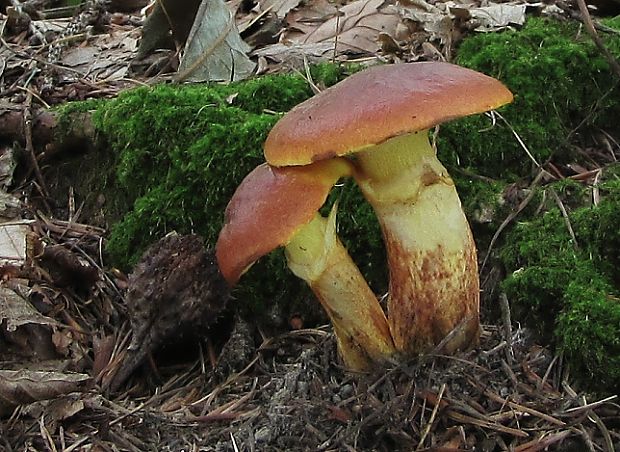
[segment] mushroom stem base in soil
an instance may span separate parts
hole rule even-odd
[[[376,298],[336,234],[336,209],[334,208],[327,219],[318,214],[294,236],[284,249],[290,270],[309,285],[321,303],[332,323],[336,334],[339,349],[345,365],[350,369],[359,370],[369,369],[373,363],[384,363],[394,355],[395,350],[385,315]]]
[[[444,346],[443,352],[449,353],[475,344],[479,335],[479,282],[475,244],[453,182],[444,166],[440,163],[428,139],[428,130],[398,136],[356,154],[357,181],[366,198],[375,210],[383,231],[390,272],[388,316],[391,333],[397,350],[408,356],[430,351],[455,329],[457,330]]]

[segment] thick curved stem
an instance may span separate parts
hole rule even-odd
[[[452,333],[441,351],[450,353],[460,348],[465,348],[476,342],[479,334],[479,284],[475,244],[452,180],[437,158],[428,141],[427,131],[394,138],[358,154],[356,179],[366,198],[373,207],[381,224],[385,242],[390,273],[388,316],[391,333],[397,350],[410,356],[431,350]]]
[[[335,216],[335,208],[327,219],[317,214],[312,221],[301,229],[286,246],[285,251],[289,267],[294,274],[307,282],[321,303],[333,324],[338,343],[338,347],[345,365],[354,370],[367,370],[374,364],[388,361],[393,355],[395,351],[385,315],[376,297],[369,287],[357,267],[336,235]]]

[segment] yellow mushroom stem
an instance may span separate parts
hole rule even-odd
[[[357,173],[355,177],[368,202],[372,205],[380,222],[385,242],[390,275],[387,315],[391,333],[397,350],[409,356],[430,351],[452,332],[442,351],[448,353],[471,346],[477,341],[479,334],[479,282],[475,244],[453,182],[444,166],[437,160],[436,153],[428,139],[428,131],[424,130],[390,139],[356,154]]]
[[[354,370],[367,370],[374,364],[387,362],[395,351],[385,315],[378,301],[344,247],[336,235],[336,210],[334,207],[327,219],[317,213],[311,222],[298,231],[284,249],[290,270],[297,276],[307,282],[321,303],[333,324],[340,353],[346,366]]]

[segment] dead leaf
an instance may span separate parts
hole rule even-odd
[[[87,289],[93,286],[99,278],[99,271],[75,251],[68,249],[61,245],[49,245],[44,248],[43,254],[37,256],[37,260],[48,273],[52,279],[55,285],[62,287],[72,286]]]
[[[401,20],[396,7],[385,4],[384,0],[357,0],[341,8],[336,15],[308,32],[300,32],[294,28],[285,34],[285,38],[297,43],[323,43],[328,42],[337,47],[337,53],[350,52],[365,54],[375,54],[380,50],[379,33],[386,33],[393,36]],[[299,18],[297,22],[303,22],[303,18]]]
[[[93,351],[94,357],[92,369],[92,376],[98,380],[101,373],[106,367],[111,360],[116,342],[115,336],[111,335],[102,335],[98,334],[93,337]]]
[[[62,59],[62,63],[67,66],[75,68],[79,66],[88,64],[89,65],[96,60],[99,53],[99,50],[92,46],[86,47],[74,47],[69,50],[63,55]]]
[[[344,424],[348,423],[352,418],[351,413],[347,410],[337,406],[333,405],[327,405],[330,412],[330,418],[338,421]]]
[[[185,53],[178,72],[177,79],[181,81],[187,80],[196,82],[209,81],[233,81],[242,80],[250,76],[256,65],[246,56],[250,49],[248,45],[241,39],[232,13],[222,0],[203,0],[196,17],[185,47]]]
[[[18,327],[29,324],[59,326],[58,322],[51,318],[43,315],[32,306],[30,302],[23,297],[12,290],[4,287],[0,287],[0,323],[6,322],[6,331],[11,332],[16,331]]]
[[[70,348],[74,341],[73,335],[71,331],[65,330],[60,330],[58,331],[54,331],[52,335],[52,341],[58,353],[63,356],[68,356],[70,352]]]
[[[0,219],[5,220],[13,220],[19,217],[22,204],[19,199],[12,195],[4,192],[0,192]]]
[[[61,395],[82,390],[85,384],[91,378],[85,374],[72,374],[56,372],[21,370],[17,371],[11,370],[0,370],[0,414],[5,414],[18,405],[27,404],[37,401],[55,398]]]
[[[301,2],[301,0],[264,0],[259,3],[260,11],[269,11],[276,15],[277,17],[281,19],[285,18],[288,13],[293,9],[297,7]]]
[[[18,220],[16,221],[8,221],[0,224],[0,264],[3,265],[7,264],[12,265],[20,265],[24,264],[27,257],[27,235],[30,231],[29,224],[32,222],[28,220]]]
[[[489,3],[481,7],[476,7],[475,5],[463,3],[457,3],[450,1],[445,4],[451,15],[463,20],[474,19],[477,24],[475,31],[485,32],[498,31],[506,28],[512,25],[523,25],[525,21],[526,4],[503,3],[501,4]]]
[[[54,421],[61,421],[67,419],[83,410],[85,406],[84,401],[78,399],[74,396],[69,396],[53,400],[52,400],[45,411],[47,416]]]
[[[17,159],[15,150],[13,148],[4,146],[0,150],[0,188],[5,188],[12,184],[13,176],[14,171],[17,166]],[[2,71],[0,67],[0,77],[2,73]]]
[[[427,40],[438,41],[442,44],[447,44],[451,43],[453,25],[453,21],[450,15],[447,11],[423,2],[423,0],[418,0],[415,4],[409,7],[401,8],[400,11],[402,18],[417,23],[419,28],[429,34]]]
[[[526,4],[492,4],[484,7],[470,9],[470,13],[474,19],[477,19],[481,24],[473,30],[477,31],[482,31],[487,32],[500,30],[512,25],[523,25],[525,21]]]
[[[23,357],[33,358],[37,360],[53,359],[57,358],[56,350],[51,340],[51,327],[59,326],[58,322],[51,318],[43,315],[32,306],[28,300],[11,289],[4,287],[0,287],[0,333],[6,341],[6,347],[1,348],[2,356],[11,356],[15,355]],[[23,292],[28,294],[28,288],[24,286]],[[21,287],[18,282],[12,281],[17,287]]]
[[[330,58],[333,56],[333,42],[323,42],[321,43],[297,44],[292,43],[288,44],[274,44],[263,47],[252,52],[252,56],[256,56],[260,58],[265,58],[278,63],[285,64],[291,67],[300,68],[304,68],[304,62],[315,64]]]
[[[292,31],[307,34],[314,30],[319,25],[334,16],[338,13],[338,7],[328,0],[316,0],[306,3],[301,7],[291,11],[286,17],[286,21],[288,28]]]

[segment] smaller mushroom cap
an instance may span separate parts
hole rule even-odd
[[[216,257],[222,274],[231,286],[235,285],[243,273],[258,259],[279,246],[286,245],[300,228],[311,221],[318,210],[325,202],[331,188],[341,177],[348,176],[352,173],[350,164],[341,158],[300,167],[275,168],[265,164],[260,165],[245,177],[230,200],[225,212],[225,220],[216,245]]]
[[[501,82],[484,74],[452,64],[439,62],[421,62],[414,63],[377,66],[353,75],[295,107],[276,124],[269,134],[264,146],[266,162],[275,166],[303,165],[316,161],[345,155],[382,142],[390,138],[407,133],[427,129],[448,120],[490,110],[512,101],[513,95]]]

